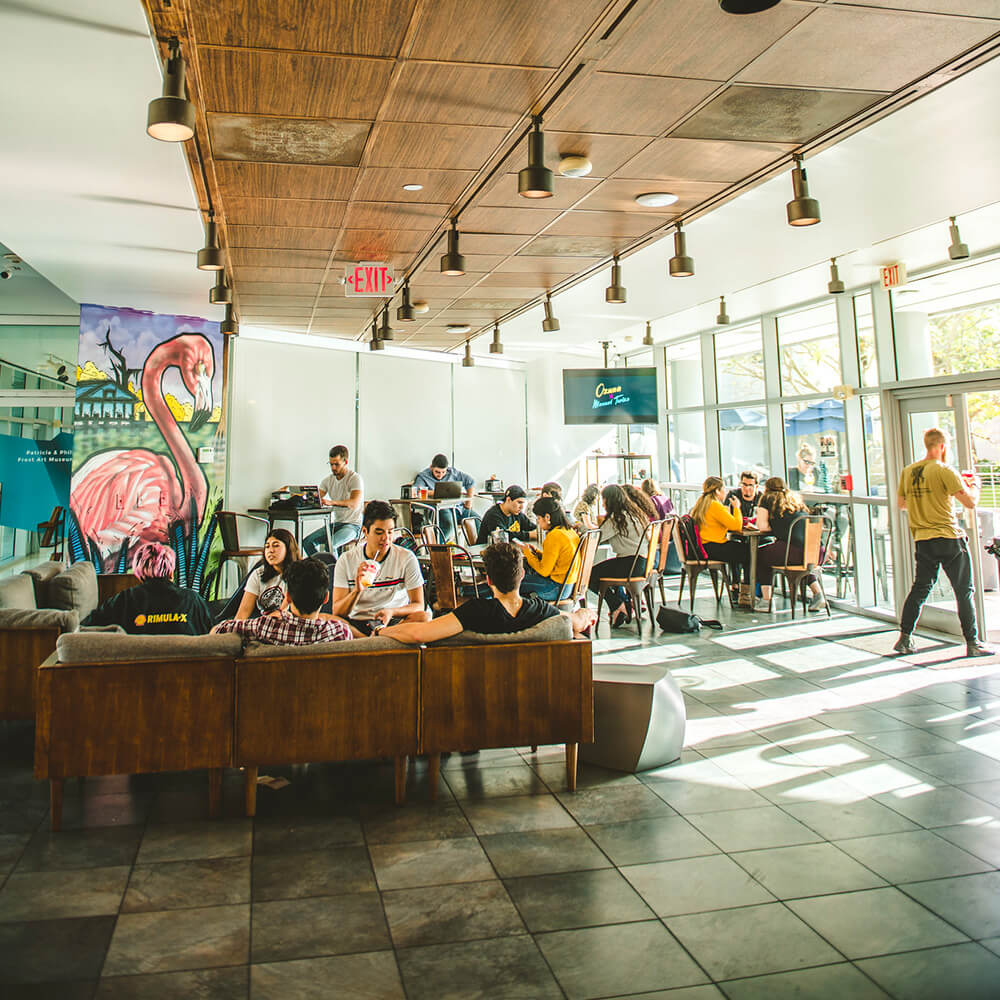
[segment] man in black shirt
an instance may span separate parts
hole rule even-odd
[[[524,576],[522,555],[512,543],[496,543],[482,551],[487,581],[494,598],[475,598],[461,605],[453,611],[429,622],[399,624],[381,629],[378,633],[406,643],[426,643],[454,636],[465,630],[489,634],[507,634],[519,632],[561,613],[556,608],[535,596],[521,596],[518,591]],[[565,616],[571,621],[575,635],[583,635],[596,622],[596,613],[590,609],[579,609]]]
[[[171,580],[177,558],[173,550],[159,543],[146,543],[134,551],[132,573],[141,581],[139,585],[119,593],[106,601],[86,618],[82,624],[89,626],[120,625],[127,633],[135,635],[200,635],[208,633],[212,626],[212,618],[205,600],[194,591],[176,586]]]
[[[724,503],[728,508],[733,498],[738,499],[743,518],[753,518],[760,501],[762,495],[758,487],[759,478],[755,472],[748,470],[741,473],[739,487],[732,490],[727,494]]]
[[[483,517],[476,540],[476,544],[485,544],[489,542],[494,531],[500,529],[507,531],[511,537],[524,541],[537,538],[536,525],[524,513],[526,492],[519,485],[511,485],[506,490],[503,499],[490,508]]]

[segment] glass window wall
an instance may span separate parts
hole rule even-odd
[[[762,407],[733,407],[719,410],[719,428],[721,467],[721,474],[728,484],[737,484],[741,471],[752,470],[764,479],[770,468],[766,409]]]
[[[666,345],[667,406],[672,409],[703,405],[704,401],[701,348],[701,343],[699,337]]]
[[[870,291],[853,296],[856,342],[862,387],[873,387],[879,384],[877,358],[877,351],[874,330],[872,300]]]
[[[764,364],[760,323],[750,325],[716,334],[714,340],[718,399],[721,403],[765,398]]]
[[[779,317],[778,326],[781,389],[784,396],[811,395],[829,392],[837,385],[842,383],[836,306],[831,302]]]

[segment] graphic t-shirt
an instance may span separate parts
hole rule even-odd
[[[361,527],[363,516],[363,503],[364,489],[362,477],[355,471],[349,470],[341,480],[332,474],[325,478],[320,484],[320,490],[328,496],[330,500],[339,501],[348,501],[351,493],[355,491],[361,491],[362,497],[362,502],[355,510],[348,507],[333,507],[332,512],[332,518],[335,524],[355,524]]]
[[[958,522],[954,508],[952,497],[964,488],[964,484],[956,472],[939,461],[926,459],[910,464],[902,472],[897,493],[905,499],[910,529],[915,541],[937,538],[965,538],[965,532]]]
[[[507,634],[519,632],[560,613],[553,606],[535,595],[522,597],[522,602],[516,616],[511,616],[502,603],[494,598],[475,598],[466,602],[455,609],[453,613],[460,621],[464,629],[485,634]]]
[[[132,635],[204,635],[212,628],[212,618],[206,602],[194,591],[176,586],[167,578],[147,581],[112,597],[89,615],[83,623],[88,626],[119,625]]]
[[[273,576],[267,581],[261,580],[265,568],[261,565],[251,573],[247,580],[245,592],[255,596],[257,609],[260,614],[265,615],[280,609],[285,597],[287,589],[282,576]]]
[[[524,541],[529,540],[529,533],[537,528],[535,524],[525,513],[509,515],[505,514],[498,503],[489,509],[483,517],[477,538],[477,544],[489,543],[492,532],[498,529],[506,530],[514,537]]]
[[[424,582],[416,556],[407,549],[392,544],[380,565],[373,585],[363,589],[349,615],[351,619],[371,620],[379,610],[403,606],[409,603],[408,590],[423,586]],[[335,588],[351,590],[354,586],[360,564],[367,559],[365,552],[365,542],[361,542],[345,550],[336,563],[334,579]]]

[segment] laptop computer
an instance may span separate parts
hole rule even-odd
[[[462,496],[462,487],[459,482],[451,481],[438,482],[435,486],[433,496],[436,499],[455,499]]]

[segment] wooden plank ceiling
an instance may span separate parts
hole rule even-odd
[[[344,268],[357,260],[387,260],[411,280],[412,298],[430,306],[416,323],[398,324],[391,308],[396,343],[435,349],[455,349],[469,336],[447,332],[449,322],[484,329],[550,290],[651,239],[669,236],[677,219],[690,219],[789,166],[791,152],[814,149],[895,104],[947,79],[1000,32],[1000,0],[786,0],[765,13],[738,18],[721,12],[716,0],[219,0],[144,0],[158,40],[181,39],[209,190],[193,170],[203,209],[215,205],[242,323],[348,338],[364,337],[382,300],[344,298]],[[556,171],[561,154],[583,154],[593,161],[593,173],[577,180],[556,175],[554,198],[533,200],[517,196],[517,171],[526,164],[525,130],[544,111],[547,164]],[[457,213],[468,273],[458,278],[438,273],[444,233]],[[671,191],[680,199],[668,208],[642,208],[633,198],[648,191]]]

